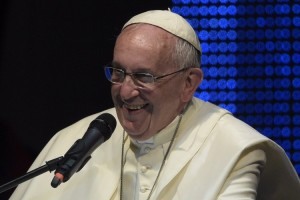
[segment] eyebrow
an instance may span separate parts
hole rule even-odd
[[[148,73],[154,76],[155,75],[155,71],[154,73],[150,68],[138,67],[134,70],[131,72],[127,72],[126,67],[125,67],[121,64],[118,62],[113,61],[111,64],[111,66],[116,68],[121,69],[128,73]]]
[[[111,66],[115,68],[124,69],[125,70],[124,66],[123,68],[122,65],[120,63],[116,62],[111,62]]]

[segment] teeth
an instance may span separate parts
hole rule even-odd
[[[128,108],[126,109],[137,110],[142,108],[146,105],[145,104],[139,105],[132,105],[124,104],[124,107]]]

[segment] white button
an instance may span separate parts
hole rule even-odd
[[[147,166],[143,166],[142,165],[141,170],[142,173],[146,173],[148,169]]]
[[[140,188],[140,192],[143,193],[147,192],[147,188],[143,186]]]
[[[145,153],[149,153],[151,150],[151,148],[149,147],[145,147],[144,151]]]

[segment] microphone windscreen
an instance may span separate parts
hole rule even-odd
[[[92,128],[97,128],[98,130],[102,130],[102,132],[101,132],[104,138],[104,142],[105,141],[110,138],[111,135],[115,129],[116,125],[116,120],[114,116],[108,113],[104,113],[100,115],[90,123],[89,129]]]

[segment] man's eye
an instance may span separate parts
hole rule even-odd
[[[114,82],[121,82],[123,80],[124,76],[124,72],[122,70],[116,69],[111,69],[111,80]]]
[[[150,74],[140,73],[136,73],[135,75],[134,73],[134,78],[139,81],[145,83],[149,83],[153,82],[153,76]]]
[[[113,75],[118,76],[123,76],[124,74],[125,73],[121,70],[115,69],[113,71]]]

